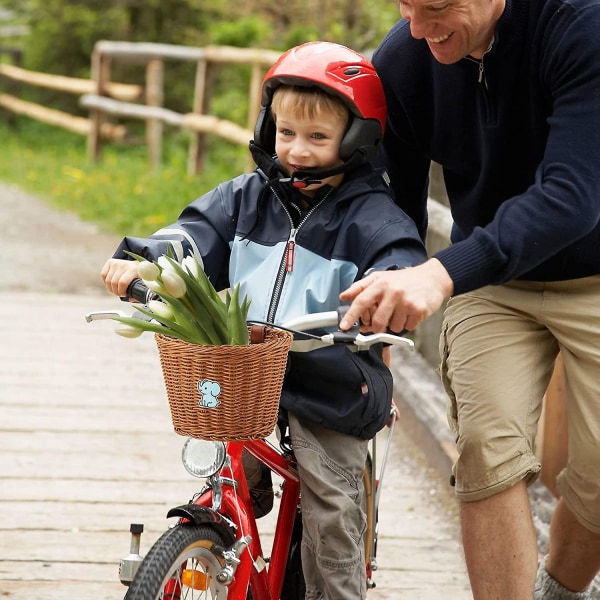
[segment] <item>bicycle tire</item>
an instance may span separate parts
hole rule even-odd
[[[226,597],[226,588],[217,582],[216,576],[224,564],[222,553],[234,540],[226,540],[222,533],[207,525],[199,525],[183,524],[168,530],[157,540],[148,553],[131,583],[125,596],[125,600],[162,600],[166,597],[181,600],[192,598],[196,600]],[[165,597],[165,586],[176,587],[174,596],[171,589]],[[195,588],[190,587],[195,579]]]

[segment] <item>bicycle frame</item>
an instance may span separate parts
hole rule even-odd
[[[269,441],[262,440],[230,441],[225,444],[225,462],[216,473],[208,477],[209,486],[187,504],[173,508],[168,512],[167,517],[179,517],[178,527],[186,527],[188,523],[207,527],[213,530],[211,535],[220,534],[221,544],[213,549],[201,545],[209,553],[218,553],[220,563],[211,575],[225,593],[224,597],[234,600],[247,600],[249,588],[254,600],[280,600],[289,566],[290,551],[300,504],[300,482],[293,453],[282,444],[280,452]],[[258,526],[242,460],[244,448],[283,480],[280,505],[277,518],[270,558],[265,560]],[[376,439],[372,440],[370,456],[370,479],[365,478],[368,511],[370,515],[369,535],[366,544],[366,571],[368,588],[375,587],[371,573],[377,569],[376,557],[378,509],[382,480],[394,428],[395,415],[392,409],[386,446],[378,478],[376,471]],[[391,333],[362,335],[357,328],[350,332],[336,332],[312,337],[324,345],[340,343],[353,344],[355,348],[368,347],[374,343],[404,344],[412,349],[413,341]],[[295,322],[286,323],[286,327],[300,331],[335,326],[340,315],[336,310],[302,317]],[[121,564],[125,577],[119,577],[128,586],[143,558],[133,551]],[[182,585],[194,585],[194,576],[192,571],[192,584],[182,583],[175,578],[162,581],[164,593],[161,597],[177,600],[181,599]],[[108,319],[123,315],[120,311],[87,313],[86,320]],[[136,530],[132,529],[132,548],[139,545],[140,528],[136,526]],[[181,575],[186,569],[180,566]],[[229,548],[221,547],[231,543]]]
[[[222,488],[222,496],[217,499],[214,495],[214,487],[195,500],[194,504],[213,507],[219,514],[226,515],[235,525],[238,539],[251,536],[245,553],[252,560],[246,560],[242,557],[229,588],[228,598],[235,600],[245,600],[247,592],[246,585],[249,580],[253,598],[268,600],[274,600],[280,597],[284,579],[294,523],[300,498],[300,483],[293,458],[284,456],[263,439],[243,442],[227,442],[227,453],[230,458],[230,464],[223,467],[218,475]],[[257,458],[266,464],[283,479],[281,499],[269,565],[267,570],[257,523],[253,513],[252,502],[242,464],[242,452],[244,447]],[[231,478],[224,477],[224,472],[231,470]]]
[[[235,600],[246,600],[249,584],[253,598],[260,600],[277,600],[281,597],[289,556],[295,521],[300,501],[300,483],[293,455],[280,452],[265,440],[253,440],[242,442],[227,442],[226,447],[227,461],[216,474],[210,477],[211,487],[196,498],[191,505],[177,507],[168,512],[168,517],[179,516],[181,527],[190,519],[190,506],[196,505],[208,508],[218,517],[224,516],[231,522],[232,534],[238,543],[243,542],[243,551],[229,573],[228,588],[228,598]],[[242,461],[242,453],[244,448],[283,479],[281,497],[268,569],[257,521],[254,515],[251,498]],[[373,439],[370,453],[373,467],[371,471],[371,491],[369,499],[371,518],[370,538],[367,543],[366,567],[368,587],[375,587],[372,577],[373,571],[377,570],[376,556],[377,536],[377,513],[384,470],[395,424],[392,418],[378,477],[376,471],[376,441]],[[171,589],[164,588],[174,600],[180,597],[174,581]]]

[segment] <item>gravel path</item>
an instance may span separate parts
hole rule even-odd
[[[16,186],[0,183],[0,230],[2,234],[3,257],[0,263],[0,290],[89,294],[104,290],[99,274],[104,261],[111,256],[119,241],[117,237],[101,233],[95,225],[83,222],[73,215],[55,211],[34,196],[23,191]]]

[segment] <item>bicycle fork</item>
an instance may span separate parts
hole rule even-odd
[[[367,588],[372,589],[376,587],[376,584],[372,577],[372,572],[377,571],[378,567],[376,555],[377,551],[378,535],[378,510],[384,474],[393,436],[396,419],[396,408],[392,408],[388,434],[387,435],[379,473],[377,477],[377,442],[375,437],[372,441],[371,457],[372,459],[371,482],[371,507],[373,518],[373,525],[369,547],[370,551],[367,561],[368,566],[367,575]]]

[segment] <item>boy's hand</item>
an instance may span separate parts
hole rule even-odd
[[[108,291],[120,297],[125,297],[130,283],[135,279],[139,277],[139,263],[135,260],[123,260],[110,258],[104,265],[101,271],[101,276]]]
[[[413,330],[442,306],[444,300],[453,293],[453,282],[442,264],[435,257],[420,265],[402,270],[374,272],[362,280],[356,282],[340,295],[340,300],[344,302],[351,301],[351,305],[340,323],[340,328],[345,330],[351,327],[353,323],[360,319],[362,323],[361,329],[376,332],[385,332],[389,327],[392,331]]]

